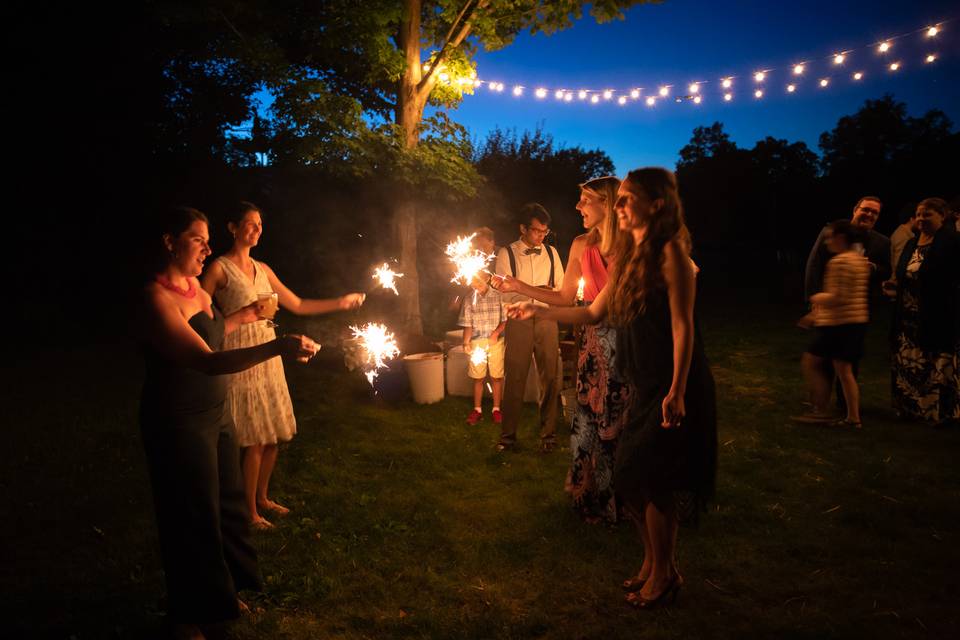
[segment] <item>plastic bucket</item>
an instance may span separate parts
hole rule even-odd
[[[424,353],[407,355],[403,359],[405,367],[409,377],[413,398],[416,403],[423,404],[436,403],[444,398],[444,361],[442,353]]]

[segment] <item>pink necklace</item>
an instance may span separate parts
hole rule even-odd
[[[188,289],[184,289],[176,285],[167,277],[163,275],[157,275],[155,279],[163,287],[173,292],[186,298],[191,299],[195,297],[197,293],[197,288],[192,280],[188,278],[189,287]]]

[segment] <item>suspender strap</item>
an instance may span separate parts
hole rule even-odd
[[[552,290],[555,286],[555,262],[553,249],[551,246],[544,243],[544,246],[547,251],[550,261],[550,271],[548,285]]]
[[[506,248],[508,252],[509,261],[511,270],[511,276],[515,278],[517,273],[516,260],[515,255],[511,246],[507,244]]]

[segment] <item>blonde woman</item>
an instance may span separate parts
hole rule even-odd
[[[624,404],[628,395],[627,387],[615,368],[616,331],[607,321],[585,326],[579,350],[577,374],[577,403],[572,421],[570,443],[572,463],[565,482],[565,490],[571,495],[574,506],[585,520],[592,522],[616,522],[618,511],[611,483],[617,440],[625,418]],[[530,285],[510,276],[493,280],[503,292],[516,292],[554,306],[571,306],[577,302],[578,282],[583,277],[582,303],[591,303],[606,284],[617,235],[617,223],[614,206],[620,181],[617,177],[600,177],[581,184],[580,198],[576,206],[587,232],[574,238],[570,249],[566,274],[561,291],[552,291]]]

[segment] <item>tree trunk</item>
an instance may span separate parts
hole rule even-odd
[[[420,43],[420,22],[421,0],[405,0],[403,17],[400,24],[399,43],[404,52],[406,63],[404,73],[399,83],[395,119],[401,129],[404,150],[412,150],[419,142],[419,126],[426,101],[418,86],[421,78]],[[399,313],[403,332],[422,336],[423,331],[419,300],[419,281],[417,265],[417,225],[416,206],[412,193],[407,192],[395,203],[392,215],[392,229],[395,241],[399,249],[400,271],[405,275],[398,281],[399,301]]]

